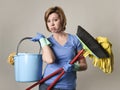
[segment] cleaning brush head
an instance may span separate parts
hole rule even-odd
[[[89,50],[90,51],[96,56],[99,58],[108,58],[109,56],[108,52],[97,42],[97,40],[92,37],[93,36],[89,34],[85,29],[80,26],[78,26],[77,33],[76,34],[80,40],[80,42],[81,40],[83,44],[84,42],[85,47],[86,45]]]

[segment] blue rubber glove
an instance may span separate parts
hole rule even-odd
[[[74,65],[73,65],[69,63],[70,61],[66,63],[63,67],[63,68],[65,72],[70,72],[74,71],[73,68],[74,70]]]
[[[45,38],[45,36],[39,33],[37,33],[37,35],[31,39],[31,40],[35,42],[40,40],[41,38]]]

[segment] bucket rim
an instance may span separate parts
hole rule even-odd
[[[29,55],[40,55],[41,57],[41,54],[37,53],[19,53],[14,56],[18,56]]]

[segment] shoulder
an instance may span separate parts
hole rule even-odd
[[[53,36],[51,34],[47,39],[51,41],[53,38]]]
[[[82,49],[82,44],[78,38],[77,35],[69,34],[70,39],[69,37],[70,40],[69,41],[73,43],[73,44],[77,49],[78,50]]]
[[[53,37],[53,35],[52,35],[47,38],[51,43],[52,45],[54,43],[55,45],[56,42]]]
[[[70,39],[74,41],[78,41],[78,39],[76,35],[72,34],[68,34]]]

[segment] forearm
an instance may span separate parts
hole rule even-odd
[[[45,45],[47,46],[42,47],[42,58],[44,62],[49,63],[49,64],[54,62],[55,61],[55,57],[54,54],[49,45]]]
[[[45,61],[47,63],[53,63],[55,59],[54,53],[53,52],[50,47],[51,44],[45,36],[39,33],[37,33],[37,35],[30,40],[37,42],[35,41],[40,41],[40,42],[42,49],[42,57],[43,61]]]
[[[55,58],[54,54],[51,48],[50,47],[51,43],[46,39],[48,38],[44,38],[40,39],[40,41],[42,49],[42,58],[44,62],[49,63],[49,64],[54,62]]]
[[[80,71],[84,71],[87,70],[87,64],[83,63],[80,63]]]

